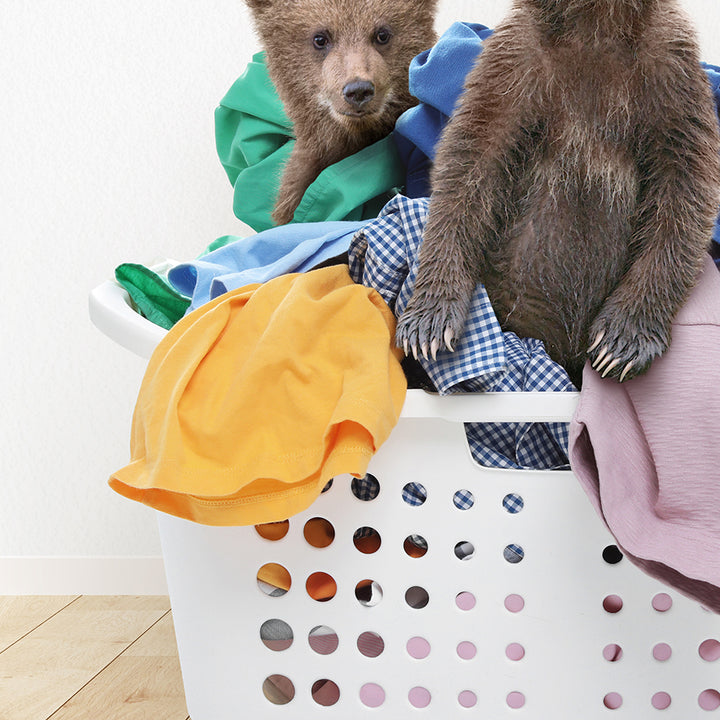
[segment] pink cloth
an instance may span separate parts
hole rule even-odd
[[[570,463],[587,494],[627,557],[650,575],[720,613],[720,452],[718,440],[720,429],[720,275],[709,257],[698,284],[673,324],[671,346],[663,356],[655,360],[646,374],[621,384],[612,379],[603,379],[587,364],[584,370],[580,401],[570,428]]]

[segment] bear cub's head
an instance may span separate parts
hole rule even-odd
[[[294,121],[296,136],[313,136],[317,143],[323,134],[340,135],[346,141],[358,137],[360,145],[372,142],[390,132],[398,115],[417,102],[408,92],[408,66],[414,56],[434,44],[434,16],[437,0],[245,0],[252,11],[258,33],[266,53],[269,72],[288,115]]]

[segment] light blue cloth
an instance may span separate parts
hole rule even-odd
[[[240,238],[193,261],[179,264],[168,272],[168,281],[179,292],[191,298],[188,313],[224,293],[254,283],[262,283],[284,274],[308,271],[320,263],[347,251],[354,233],[369,221],[333,221],[335,222],[299,223],[272,228],[246,238]]]

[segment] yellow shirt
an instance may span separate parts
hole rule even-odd
[[[137,401],[133,420],[130,464],[112,474],[109,484],[118,493],[173,515],[210,525],[246,525],[283,520],[308,507],[331,477],[341,473],[363,476],[372,455],[385,440],[398,420],[407,387],[394,340],[394,316],[376,291],[352,282],[344,265],[301,274],[285,275],[261,285],[252,285],[223,295],[186,316],[169,331],[150,359]]]

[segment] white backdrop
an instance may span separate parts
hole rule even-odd
[[[231,212],[231,189],[214,151],[213,109],[258,47],[241,0],[172,1],[108,0],[3,0],[0,21],[0,220],[5,268],[0,279],[2,346],[0,454],[0,594],[23,592],[143,592],[157,589],[151,578],[146,585],[141,567],[157,572],[160,550],[153,512],[114,494],[105,483],[110,472],[128,462],[130,418],[145,362],[114,345],[90,325],[87,312],[87,293],[125,261],[149,263],[159,256],[192,259],[216,236],[244,231]],[[458,19],[494,25],[509,7],[509,0],[441,0],[438,31]],[[705,59],[720,65],[720,3],[716,0],[684,0],[685,6],[698,25]],[[103,559],[109,569],[103,581]]]

